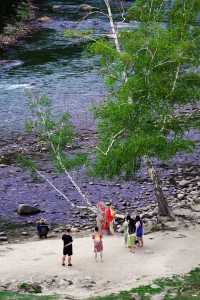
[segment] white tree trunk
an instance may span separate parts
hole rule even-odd
[[[117,31],[113,20],[112,13],[109,0],[104,0],[104,2],[107,8],[108,16],[112,32],[115,43],[116,49],[119,53],[120,51],[120,45],[117,34]]]

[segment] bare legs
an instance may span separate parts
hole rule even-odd
[[[140,238],[139,241],[139,247],[143,247],[143,238]]]
[[[95,261],[98,262],[98,252],[100,255],[100,259],[102,263],[103,261],[103,251],[97,252],[96,250],[95,253]]]
[[[67,256],[68,264],[68,266],[72,266],[71,261],[71,256]],[[63,255],[62,260],[62,266],[65,266],[66,255]]]

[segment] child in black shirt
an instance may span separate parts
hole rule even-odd
[[[72,266],[71,261],[71,256],[73,255],[73,251],[72,246],[73,240],[71,235],[71,231],[72,230],[68,229],[65,231],[67,232],[62,235],[62,239],[64,244],[63,251],[62,266],[66,266],[65,265],[66,254],[68,257],[68,266]]]

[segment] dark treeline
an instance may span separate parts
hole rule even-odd
[[[18,6],[22,0],[7,0],[5,1],[0,1],[0,31],[2,31],[6,23],[9,22],[15,21],[16,17],[16,14]]]
[[[5,0],[0,0],[0,32],[2,32],[4,28],[7,24],[13,24],[17,22],[26,21],[27,21],[33,18],[34,14],[33,13],[33,4],[40,4],[38,3],[42,1],[32,0],[9,0],[3,1]]]

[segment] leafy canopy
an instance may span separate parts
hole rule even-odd
[[[195,22],[200,10],[200,0],[174,0],[167,10],[163,0],[136,0],[129,12],[129,17],[140,21],[137,28],[133,30],[126,30],[119,33],[119,38],[121,46],[121,52],[117,51],[112,43],[105,41],[98,41],[91,46],[92,53],[99,55],[100,61],[109,89],[109,94],[105,102],[95,109],[98,126],[99,141],[95,166],[96,173],[102,176],[111,176],[120,175],[131,176],[140,166],[140,162],[144,156],[166,160],[181,151],[192,151],[195,143],[185,138],[185,131],[192,129],[200,128],[200,120],[198,115],[184,113],[185,106],[197,103],[200,98],[200,75],[197,69],[200,64],[200,31]],[[166,20],[168,22],[157,22]]]

